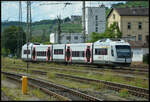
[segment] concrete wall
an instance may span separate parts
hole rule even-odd
[[[132,48],[133,56],[132,61],[135,62],[143,62],[143,56],[144,54],[148,54],[149,52],[149,48]]]
[[[60,40],[61,44],[74,43],[83,43],[83,34],[81,33],[61,33],[61,42]],[[50,42],[53,43],[58,43],[58,34],[56,33],[51,33],[50,36]],[[67,39],[68,36],[70,36],[70,39]],[[74,39],[77,37],[79,39]]]

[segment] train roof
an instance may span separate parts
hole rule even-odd
[[[34,43],[28,42],[28,46],[39,45],[44,45],[39,43]],[[27,46],[27,43],[23,45],[24,47]]]
[[[105,39],[101,39],[95,42],[94,44],[106,44],[117,45],[121,45],[119,44],[123,45],[121,44],[130,45],[129,43],[122,39],[118,38],[107,38]]]

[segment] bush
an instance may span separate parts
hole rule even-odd
[[[143,57],[143,63],[149,64],[149,54],[145,54]]]

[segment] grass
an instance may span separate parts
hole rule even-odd
[[[129,94],[127,89],[121,89],[119,92],[119,96],[125,98],[126,98],[130,95]]]
[[[47,68],[43,68],[46,67],[57,67],[59,68],[61,66],[61,68],[70,69],[76,69],[76,66],[68,65],[67,66],[62,64],[62,65],[59,65],[55,63],[49,63],[51,64],[47,63],[41,63],[40,65],[42,64],[42,70],[49,72],[47,73],[47,77],[51,79],[52,78],[54,78],[55,80],[56,75],[55,77],[55,73],[59,73],[73,75],[81,77],[96,79],[101,80],[116,82],[124,84],[127,84],[136,86],[145,88],[149,88],[149,83],[148,81],[144,81],[144,80],[140,78],[140,76],[135,79],[130,81],[130,80],[125,79],[125,78],[112,75],[113,71],[112,73],[111,70],[106,71],[102,72],[104,73],[103,75],[97,74],[91,73],[93,72],[88,73],[76,72],[71,71],[67,70],[69,71],[58,70]],[[37,67],[37,65],[38,64],[34,63],[29,65],[31,67],[28,69],[37,69],[41,70],[41,67],[33,68],[32,67],[36,65]],[[26,63],[20,60],[16,60],[16,63],[20,63],[21,65],[26,64]],[[78,70],[84,70],[87,68],[82,67],[78,67],[77,71]],[[13,59],[7,58],[7,62],[11,62],[12,60]],[[8,64],[8,66],[12,66],[12,64]]]
[[[42,92],[41,92],[39,88],[35,89],[34,89],[31,91],[32,95],[36,96],[37,97],[42,100],[53,101],[51,100],[56,100],[54,97],[50,96],[48,97],[48,95],[47,95]],[[46,96],[47,98],[45,99]]]
[[[56,78],[56,74],[53,72],[48,72],[47,75],[48,79],[55,79]]]

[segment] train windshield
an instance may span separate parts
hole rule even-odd
[[[131,50],[130,46],[126,45],[116,45],[116,50],[118,59],[119,58],[131,58]]]

